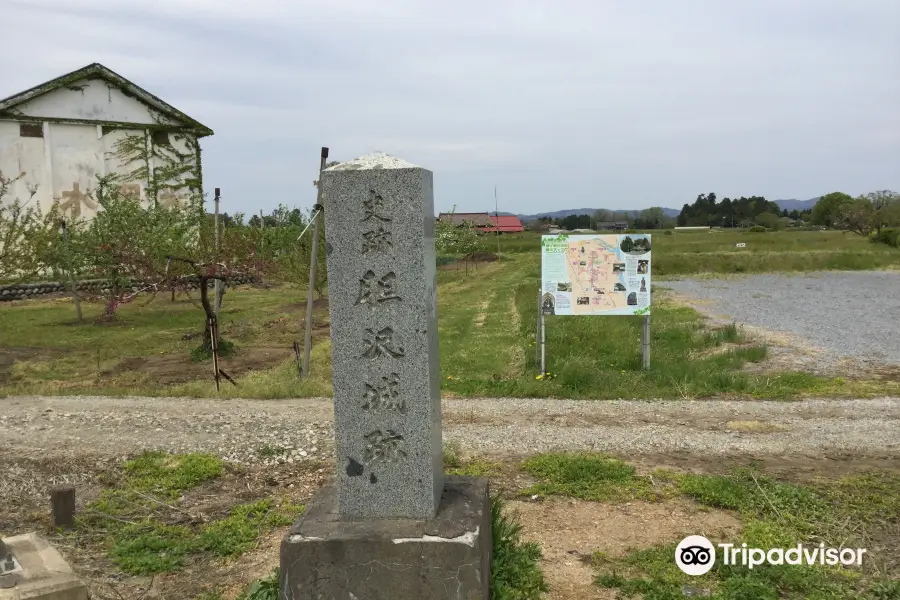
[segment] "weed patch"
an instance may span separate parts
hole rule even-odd
[[[103,529],[109,541],[108,553],[112,561],[124,572],[136,575],[146,575],[171,571],[184,567],[189,556],[205,554],[226,557],[237,556],[252,548],[261,535],[272,528],[288,525],[303,510],[302,506],[276,501],[270,498],[233,507],[224,518],[210,521],[181,507],[184,493],[225,474],[224,464],[217,457],[201,453],[179,455],[160,452],[147,452],[125,463],[122,475],[115,488],[103,490],[99,499],[85,506],[85,517],[79,521],[79,530]]]
[[[524,490],[522,495],[561,495],[596,501],[617,501],[636,497],[654,499],[657,495],[649,478],[636,476],[634,467],[622,461],[593,454],[581,453],[572,454],[541,454],[528,458],[522,466],[529,473],[539,478],[540,482]]]
[[[253,583],[236,600],[279,600],[279,568],[276,567],[272,574]]]

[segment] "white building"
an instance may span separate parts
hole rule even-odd
[[[45,210],[56,200],[69,216],[90,219],[98,209],[95,192],[100,178],[110,178],[124,193],[139,194],[142,202],[168,205],[203,192],[199,139],[213,134],[212,130],[100,64],[95,63],[0,101],[0,170],[6,178],[20,177],[0,202],[8,203],[15,199],[37,203]]]

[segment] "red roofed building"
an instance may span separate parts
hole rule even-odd
[[[503,233],[516,233],[524,231],[524,227],[517,216],[490,216],[491,227],[478,227],[479,230],[492,233],[498,232]]]
[[[481,213],[441,213],[437,219],[441,221],[450,222],[457,226],[469,225],[482,232],[495,233],[516,233],[524,231],[524,228],[517,216],[490,216],[487,212]]]

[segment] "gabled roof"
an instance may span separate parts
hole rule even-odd
[[[507,215],[502,216],[492,215],[490,218],[490,226],[486,227],[480,227],[481,230],[487,232],[519,232],[524,231],[524,227],[517,216]]]
[[[118,86],[130,94],[156,109],[164,115],[176,120],[197,131],[200,137],[214,134],[212,130],[167,103],[161,99],[97,62],[87,66],[1,100],[0,101],[0,114],[11,108],[81,79],[97,78],[105,80]]]
[[[487,212],[480,213],[440,213],[439,220],[445,221],[449,221],[456,225],[462,225],[465,223],[470,223],[474,225],[488,225],[491,223],[490,218]]]

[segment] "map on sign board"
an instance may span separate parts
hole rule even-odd
[[[542,235],[541,248],[541,288],[542,292],[541,309],[543,314],[567,315],[650,315],[651,253],[651,240],[648,234],[594,235],[559,235]]]

